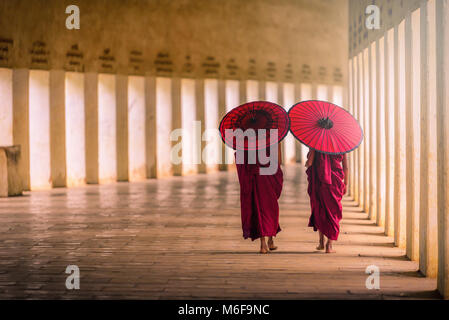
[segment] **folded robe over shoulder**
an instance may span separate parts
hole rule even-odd
[[[311,211],[311,215],[309,221],[309,227],[313,227],[315,231],[320,230],[329,240],[337,240],[340,228],[339,223],[342,218],[342,209],[341,200],[343,196],[345,187],[343,182],[344,174],[341,164],[343,160],[343,155],[331,155],[315,152],[315,156],[313,164],[307,169],[308,183],[308,193],[310,197]]]
[[[279,224],[279,211],[278,200],[281,194],[283,183],[283,173],[279,165],[277,172],[273,175],[260,175],[259,170],[262,165],[258,164],[236,164],[240,187],[241,216],[243,233],[244,239],[251,238],[253,241],[261,237],[275,236],[281,230]]]

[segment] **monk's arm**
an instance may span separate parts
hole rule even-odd
[[[314,161],[315,154],[315,150],[310,150],[308,156],[308,160],[307,160],[305,165],[308,169],[308,167],[312,166],[312,165]]]
[[[344,176],[344,180],[345,186],[347,186],[348,178],[349,178],[348,175],[349,170],[348,169],[348,164],[347,155],[345,154],[343,158],[343,163],[342,161]]]
[[[280,142],[278,145],[278,161],[279,165],[282,165],[282,150]]]

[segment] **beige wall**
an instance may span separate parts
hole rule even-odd
[[[106,1],[92,0],[65,1],[57,0],[16,0],[0,2],[0,67],[52,69],[106,73],[141,74],[148,73],[169,76],[212,78],[249,78],[278,80],[292,82],[316,80],[324,83],[343,82],[346,76],[348,15],[347,0],[163,0],[110,0]],[[65,7],[76,3],[80,9],[80,30],[68,30],[65,26],[66,15]]]

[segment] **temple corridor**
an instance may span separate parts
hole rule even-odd
[[[393,237],[385,237],[382,230],[360,210],[350,198],[345,198],[341,234],[336,246],[337,254],[326,254],[316,251],[317,234],[307,227],[309,208],[304,169],[298,165],[289,165],[284,168],[284,188],[281,200],[280,222],[282,230],[276,239],[279,250],[264,256],[257,253],[259,242],[244,241],[241,234],[238,182],[235,171],[183,177],[175,177],[139,182],[99,185],[26,193],[24,197],[0,199],[0,299],[13,298],[98,299],[102,298],[143,299],[267,298],[282,299],[314,298],[323,299],[374,299],[441,298],[436,289],[436,280],[424,277],[418,273],[418,264],[405,258],[405,250],[393,246]],[[78,265],[80,272],[80,290],[66,290],[66,266]],[[380,268],[380,290],[368,290],[364,284],[368,276],[365,271],[371,264]]]

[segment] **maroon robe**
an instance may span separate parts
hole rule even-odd
[[[261,237],[265,237],[275,236],[281,230],[279,224],[279,211],[278,200],[281,194],[283,183],[283,173],[279,165],[277,172],[273,175],[259,175],[259,168],[263,166],[257,162],[257,164],[236,164],[240,187],[241,216],[243,235],[244,239],[251,238],[253,241]]]
[[[306,171],[308,178],[308,193],[310,197],[311,210],[311,214],[308,227],[313,227],[315,231],[320,230],[329,240],[337,240],[340,228],[339,223],[342,218],[342,209],[341,200],[344,194],[345,187],[344,182],[344,174],[341,163],[343,160],[344,155],[331,155],[315,152],[315,156],[313,164]]]

